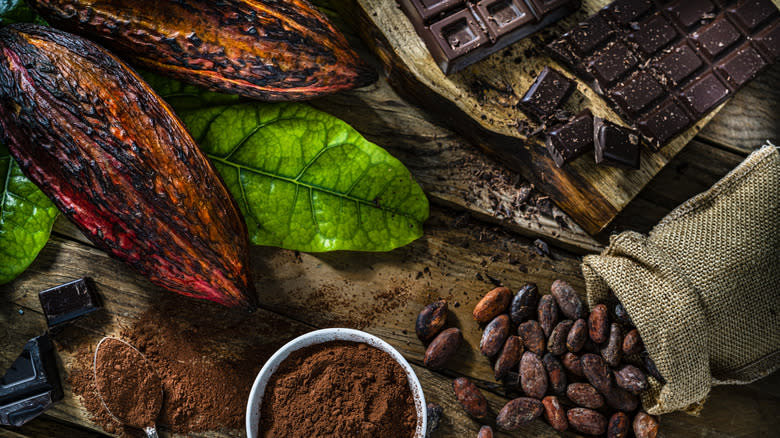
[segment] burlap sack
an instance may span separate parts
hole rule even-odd
[[[780,153],[771,145],[758,150],[709,190],[689,200],[671,212],[646,236],[631,231],[612,237],[610,245],[601,255],[585,257],[583,267],[590,307],[606,300],[610,289],[625,306],[666,384],[651,379],[651,388],[643,396],[644,409],[653,415],[679,410],[697,413],[713,385],[749,383],[773,372],[780,366]]]

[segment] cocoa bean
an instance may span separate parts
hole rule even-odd
[[[542,361],[548,375],[548,382],[551,392],[555,394],[562,394],[565,392],[567,385],[567,379],[563,369],[563,366],[559,360],[553,355],[548,353],[543,357]]]
[[[575,353],[580,351],[583,348],[588,337],[588,329],[586,319],[578,319],[573,324],[567,336],[566,343],[566,348],[570,351]]]
[[[578,355],[568,352],[562,356],[562,363],[565,369],[574,375],[580,377],[584,377],[583,369],[581,359]]]
[[[519,324],[535,315],[540,297],[537,286],[532,283],[530,283],[523,286],[515,295],[512,301],[510,309],[511,320],[516,324]]]
[[[608,340],[610,324],[607,306],[603,304],[597,304],[592,310],[588,318],[589,338],[595,343],[599,344]]]
[[[622,324],[628,327],[632,327],[634,326],[633,322],[625,308],[621,303],[617,303],[615,307],[615,312],[616,320]]]
[[[530,397],[541,399],[547,391],[548,385],[547,373],[542,362],[537,355],[527,350],[521,358],[520,367],[520,372],[521,386],[525,394]]]
[[[644,351],[641,355],[644,363],[645,369],[649,375],[653,377],[657,380],[662,384],[664,384],[667,382],[665,380],[658,370],[654,362],[650,357],[648,352]]]
[[[648,387],[647,379],[644,373],[638,368],[632,365],[628,364],[614,371],[615,381],[618,386],[634,394],[638,395]]]
[[[494,436],[493,431],[491,427],[486,425],[481,427],[478,433],[477,438],[493,438]]]
[[[501,352],[498,357],[495,363],[494,368],[495,379],[498,380],[502,379],[510,369],[515,368],[519,362],[524,349],[522,340],[517,336],[509,336],[505,342]]]
[[[443,331],[438,335],[434,339],[429,345],[425,353],[424,360],[425,367],[432,369],[438,369],[443,367],[456,353],[462,339],[462,335],[460,330],[456,328],[450,328]]]
[[[572,408],[567,413],[568,420],[570,427],[581,433],[593,435],[601,435],[605,433],[607,425],[607,419],[601,414],[593,410],[585,408]]]
[[[601,349],[601,354],[602,356],[610,366],[614,367],[618,366],[622,357],[622,346],[623,340],[621,327],[616,323],[612,323],[610,327],[610,333],[606,344]]]
[[[478,419],[486,418],[488,411],[488,404],[486,398],[472,381],[465,377],[458,377],[453,382],[453,388],[456,398],[465,411],[471,416]]]
[[[566,341],[569,332],[573,324],[573,320],[566,320],[559,322],[553,330],[548,340],[547,349],[552,353],[559,356],[563,354],[567,351],[566,345]]]
[[[446,323],[448,311],[448,305],[446,300],[441,299],[424,307],[420,312],[417,318],[415,326],[415,330],[418,337],[422,342],[427,343],[433,339],[444,327]]]
[[[628,412],[634,411],[639,405],[639,398],[633,394],[617,386],[613,386],[607,393],[603,393],[603,395],[607,405],[616,410]]]
[[[542,399],[542,403],[544,408],[544,416],[550,426],[557,431],[565,431],[568,427],[567,417],[565,412],[556,396],[547,396]]]
[[[631,329],[625,336],[623,340],[622,347],[623,353],[627,355],[631,355],[640,353],[644,348],[642,340],[639,334],[637,329]]]
[[[587,383],[573,383],[568,385],[566,392],[566,396],[574,403],[582,407],[593,409],[600,409],[604,404],[604,399],[594,387]]]
[[[542,402],[536,399],[527,397],[521,397],[509,401],[500,411],[496,419],[496,424],[502,429],[509,431],[517,430],[524,425],[532,421],[542,415],[544,409]]]
[[[607,438],[626,438],[631,428],[631,422],[629,416],[623,412],[616,412],[609,418],[607,429]]]
[[[572,320],[583,318],[585,315],[585,308],[584,304],[575,290],[570,284],[563,280],[557,280],[552,283],[551,290],[552,294],[555,298],[559,308],[564,316]]]
[[[517,333],[522,339],[526,349],[535,353],[540,356],[544,353],[546,345],[546,340],[542,329],[540,325],[537,321],[532,320],[524,322],[518,326]]]
[[[552,295],[548,294],[540,298],[537,315],[539,324],[542,328],[543,332],[546,337],[549,337],[553,329],[558,322],[559,316],[559,310],[555,299]]]
[[[505,312],[508,308],[512,298],[512,293],[507,287],[497,287],[485,295],[476,305],[473,311],[473,317],[478,324],[482,325],[489,322],[499,315]]]
[[[653,438],[657,437],[659,425],[658,418],[650,415],[643,411],[640,411],[635,417],[633,423],[633,428],[636,438]]]
[[[601,394],[606,396],[613,388],[612,373],[608,365],[602,357],[594,354],[586,354],[581,357],[581,361],[584,375],[590,384],[598,390]]]
[[[437,430],[443,413],[443,408],[439,405],[434,403],[428,402],[426,408],[427,418],[426,437],[430,437],[433,432]]]
[[[488,357],[493,357],[499,352],[508,336],[510,331],[510,319],[508,315],[502,314],[493,319],[486,327],[483,333],[480,343],[480,350],[482,354]]]

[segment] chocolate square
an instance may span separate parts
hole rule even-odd
[[[610,96],[621,110],[631,118],[635,118],[639,112],[665,93],[664,87],[647,71],[637,71],[615,88],[611,92]]]
[[[536,18],[531,10],[523,0],[483,0],[476,3],[476,8],[480,17],[487,28],[491,40],[495,41],[503,35],[508,33],[526,24],[536,21]]]
[[[580,56],[585,56],[595,49],[602,43],[606,41],[610,38],[612,31],[603,11],[578,24],[578,27],[570,31],[568,34],[567,40],[575,53]]]
[[[761,69],[768,64],[749,43],[746,43],[723,59],[716,65],[716,69],[727,82],[735,89],[740,87],[755,77]]]
[[[655,150],[658,150],[664,145],[668,143],[672,138],[686,130],[693,123],[684,107],[676,98],[670,97],[664,101],[653,111],[638,120],[637,126],[641,132],[651,144]]]
[[[639,60],[625,44],[619,42],[609,43],[609,45],[595,55],[587,65],[588,72],[594,77],[600,87],[604,89],[616,81],[626,73],[631,70],[638,64]]]
[[[736,7],[729,10],[730,16],[748,32],[753,32],[764,23],[778,13],[777,7],[773,4],[771,0],[748,0],[742,2]]]
[[[575,83],[561,73],[549,67],[545,67],[525,94],[519,103],[520,109],[530,116],[538,120],[541,120],[550,115],[563,104],[566,99],[570,96],[575,88]]]
[[[722,15],[707,26],[701,29],[692,35],[692,40],[695,41],[702,52],[712,59],[740,40],[742,34]]]
[[[432,24],[429,29],[448,59],[452,59],[465,54],[479,46],[488,43],[488,38],[470,9],[465,9],[458,12]]]
[[[639,169],[640,165],[640,146],[639,133],[635,130],[623,127],[612,123],[599,117],[595,117],[593,123],[593,141],[595,149],[595,160],[597,164],[628,169]]]
[[[677,33],[675,29],[662,14],[657,13],[641,23],[638,30],[629,34],[628,38],[631,42],[635,43],[644,54],[648,56],[654,53],[676,39]]]
[[[49,327],[52,328],[70,321],[79,317],[93,312],[97,310],[101,307],[99,298],[91,284],[91,280],[83,278],[39,292],[39,299]]]
[[[627,26],[652,9],[654,5],[651,0],[616,0],[604,8],[612,15],[614,20],[622,25]]]
[[[694,48],[687,42],[683,42],[673,48],[654,62],[651,66],[670,79],[676,84],[678,84],[701,68],[705,63],[697,54]]]
[[[704,21],[710,20],[716,10],[715,4],[708,0],[679,0],[665,9],[670,16],[674,17],[683,28],[689,28]]]
[[[586,109],[575,116],[565,124],[550,131],[547,138],[546,146],[557,167],[561,168],[567,163],[582,155],[593,148],[593,117],[590,110]]]
[[[697,78],[690,84],[681,90],[681,95],[698,117],[701,117],[726,99],[730,93],[729,89],[714,74],[710,71]]]
[[[754,40],[759,48],[767,59],[771,62],[775,62],[780,60],[780,21],[776,21],[769,26],[755,37]]]
[[[423,21],[428,22],[433,18],[443,13],[454,9],[463,4],[465,0],[409,0],[409,2],[416,10]]]

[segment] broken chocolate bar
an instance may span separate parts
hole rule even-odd
[[[630,129],[620,126],[598,117],[595,117],[593,123],[593,139],[595,150],[595,160],[597,164],[629,169],[639,169],[640,165],[640,145],[639,134],[636,130]]]
[[[519,104],[520,108],[528,115],[540,121],[549,116],[564,103],[564,102],[572,93],[575,88],[575,83],[571,80],[556,70],[549,67],[545,67],[525,94]]]
[[[561,168],[567,163],[582,155],[588,151],[593,147],[593,117],[591,111],[587,109],[575,115],[568,123],[553,129],[548,134],[546,144],[547,148],[557,167]]]
[[[47,334],[32,339],[26,344],[22,352],[0,380],[0,425],[21,426],[39,415],[56,402],[63,398],[63,393],[57,367],[54,348]]]
[[[780,12],[771,0],[712,1],[708,0],[616,0],[547,46],[552,55],[575,72],[605,98],[627,123],[636,126],[655,149],[659,149],[714,109],[765,68],[780,59]]]
[[[507,46],[522,39],[574,12],[580,7],[580,0],[400,0],[401,7],[414,26],[417,33],[425,43],[434,59],[445,74],[450,74],[470,65]]]
[[[100,304],[99,297],[91,286],[91,280],[83,278],[39,292],[39,297],[45,317],[50,328],[58,326],[81,316],[94,312],[100,308]]]

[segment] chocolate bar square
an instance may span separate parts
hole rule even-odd
[[[549,67],[545,67],[525,94],[519,104],[520,108],[527,114],[533,118],[541,120],[550,115],[563,104],[566,99],[570,96],[575,88],[575,82],[556,70]]]
[[[586,109],[575,116],[565,124],[550,131],[547,138],[546,146],[557,167],[561,168],[567,163],[582,155],[593,148],[593,117],[590,111]]]
[[[595,149],[595,160],[597,164],[605,165],[627,169],[639,169],[640,165],[640,145],[639,134],[637,131],[614,124],[606,120],[596,117],[593,122],[593,141]]]
[[[91,284],[91,280],[83,278],[70,282],[39,292],[39,299],[49,327],[52,328],[61,325],[79,317],[93,312],[101,308],[100,299]]]

